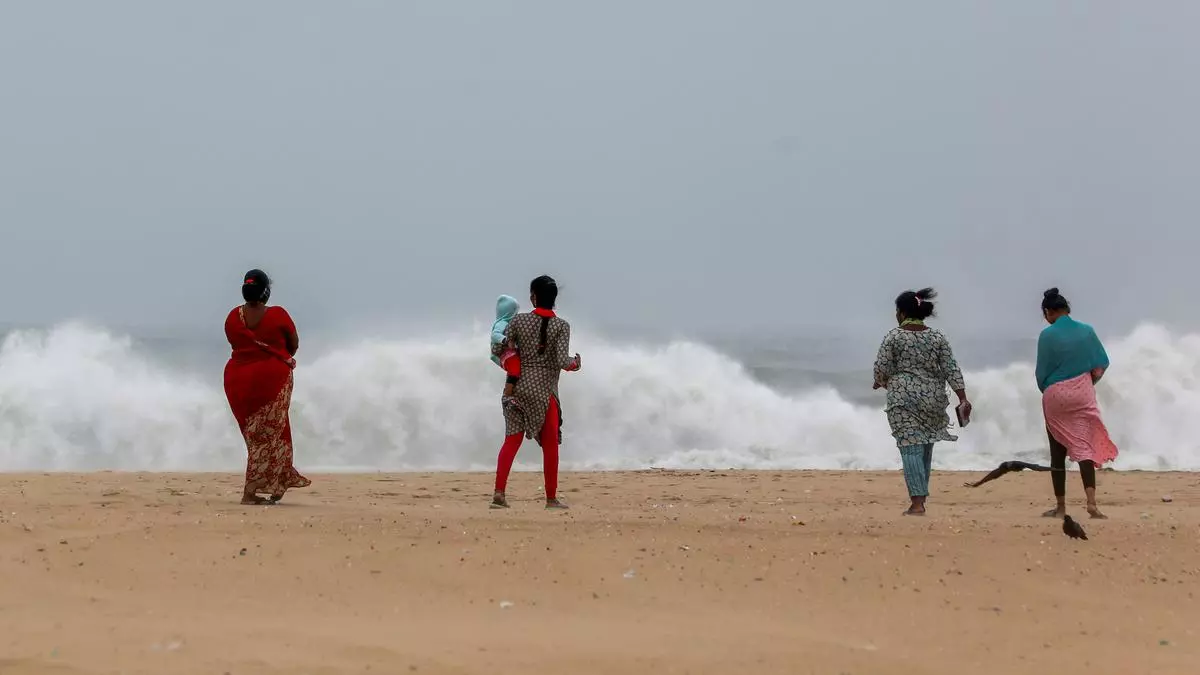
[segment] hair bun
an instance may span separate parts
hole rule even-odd
[[[1057,286],[1049,289],[1044,292],[1044,298],[1051,298],[1060,296],[1060,290]]]

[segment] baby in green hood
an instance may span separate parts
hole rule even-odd
[[[490,359],[506,371],[507,376],[502,399],[505,403],[515,403],[514,390],[521,374],[521,364],[519,354],[510,344],[497,356],[493,354]],[[496,319],[491,330],[491,345],[505,344],[507,340],[506,330],[509,323],[519,310],[519,304],[515,298],[503,294],[497,299],[496,308]]]

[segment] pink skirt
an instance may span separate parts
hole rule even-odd
[[[1098,466],[1111,462],[1118,456],[1118,450],[1112,440],[1101,418],[1094,386],[1089,372],[1081,376],[1052,385],[1043,393],[1043,410],[1048,430],[1053,437],[1066,448],[1071,461],[1076,462],[1091,460]]]

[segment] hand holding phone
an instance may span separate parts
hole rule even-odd
[[[955,407],[955,411],[959,427],[964,428],[969,424],[972,411],[972,406],[970,402],[966,400],[964,400]]]

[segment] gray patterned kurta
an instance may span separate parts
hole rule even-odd
[[[888,333],[881,344],[874,368],[875,381],[886,385],[887,393],[886,413],[894,437],[899,447],[958,440],[949,431],[947,384],[954,390],[965,389],[964,380],[949,343],[941,332],[933,329],[918,331],[896,328]]]
[[[519,405],[504,405],[506,435],[524,433],[526,437],[539,439],[551,396],[560,402],[560,427],[561,423],[561,400],[558,394],[559,377],[564,368],[570,364],[570,324],[557,316],[549,318],[545,353],[539,353],[540,332],[543,318],[531,313],[522,313],[514,317],[507,326],[505,333],[507,339],[518,351],[521,362],[521,375],[513,393]],[[492,345],[493,354],[499,355],[505,349],[505,343]]]

